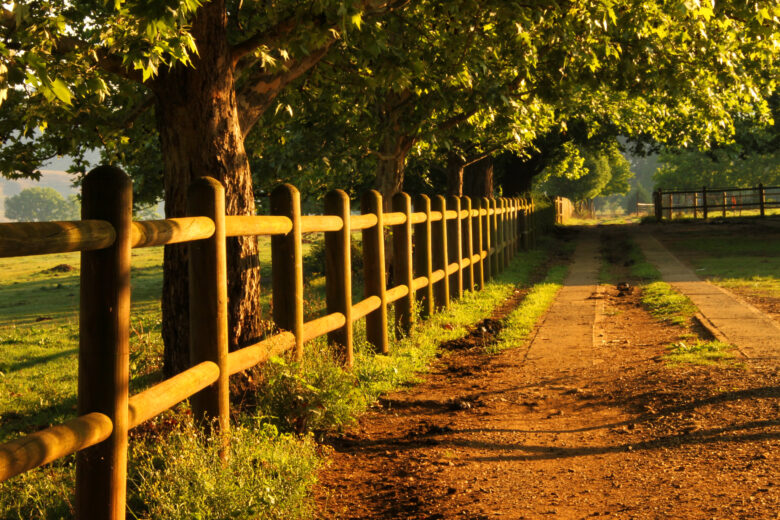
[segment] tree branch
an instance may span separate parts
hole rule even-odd
[[[11,11],[1,6],[0,7],[0,25],[6,28],[10,31],[16,30],[16,18],[15,14]]]
[[[294,29],[300,25],[300,21],[291,16],[278,24],[269,30],[260,31],[243,41],[235,45],[231,49],[231,57],[234,67],[241,58],[251,53],[259,47],[263,45],[270,47],[275,46],[284,37],[290,34]]]
[[[259,70],[248,78],[247,84],[237,92],[237,99],[240,115],[240,123],[242,131],[245,137],[262,115],[270,106],[281,91],[289,84],[311,69],[325,56],[332,45],[336,42],[336,38],[332,38],[322,47],[302,58],[288,60],[285,64],[285,70],[277,73],[268,74],[263,70]]]

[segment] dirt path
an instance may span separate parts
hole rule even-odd
[[[588,229],[580,238],[574,253],[575,262],[570,266],[569,273],[560,292],[541,324],[528,350],[526,361],[529,370],[547,370],[562,369],[569,373],[586,369],[601,360],[594,356],[594,327],[599,311],[603,307],[598,286],[598,275],[601,262],[600,258],[598,234],[594,231]]]
[[[681,262],[653,236],[646,233],[637,233],[634,238],[647,259],[659,269],[663,279],[691,299],[710,324],[719,339],[737,346],[746,357],[752,360],[776,361],[780,359],[780,325],[771,318],[750,304],[736,297],[727,290],[702,280],[689,268]]]
[[[322,474],[318,497],[320,518],[369,519],[576,519],[584,518],[689,519],[780,519],[780,375],[777,370],[698,367],[668,369],[658,358],[666,346],[678,338],[679,332],[659,324],[641,308],[637,294],[608,289],[594,295],[596,236],[579,243],[580,263],[576,263],[558,302],[551,309],[533,343],[490,356],[480,347],[447,351],[423,383],[409,390],[389,395],[352,430],[332,440],[331,464]],[[559,315],[575,315],[582,328],[576,343],[555,342],[554,327],[575,327]]]

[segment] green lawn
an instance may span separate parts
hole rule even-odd
[[[675,252],[693,265],[698,275],[726,288],[743,288],[764,296],[780,297],[780,234],[767,231],[749,232],[717,232],[709,233],[705,236],[689,234],[689,236],[675,235],[664,240]]]

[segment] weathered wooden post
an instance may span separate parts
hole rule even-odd
[[[694,192],[692,195],[693,214],[693,218],[696,219],[698,218],[698,193]]]
[[[472,203],[471,198],[467,196],[462,196],[462,204],[467,214],[464,220],[462,228],[463,253],[463,257],[468,260],[468,265],[464,268],[463,279],[464,288],[469,291],[473,292],[475,284],[474,267],[472,259],[474,252],[474,243],[472,217]]]
[[[432,255],[431,232],[431,205],[429,196],[422,194],[415,197],[414,206],[416,212],[421,212],[425,214],[425,221],[414,225],[414,241],[415,275],[426,277],[428,281],[427,285],[421,290],[417,292],[417,301],[421,305],[420,314],[423,318],[433,315],[434,311],[433,286],[431,282],[432,272]]]
[[[760,214],[760,217],[765,217],[765,190],[762,183],[759,183],[758,188],[758,198]]]
[[[524,197],[521,198],[520,219],[520,232],[521,244],[524,250],[528,251],[529,247],[529,243],[528,224],[529,219],[528,215],[529,211],[529,206],[527,201]]]
[[[498,204],[496,199],[492,198],[490,202],[491,209],[493,213],[491,217],[492,218],[491,227],[491,243],[494,250],[491,256],[491,270],[493,278],[500,273],[500,266],[499,262],[500,248],[498,222],[499,224],[498,215]]]
[[[273,235],[271,240],[272,252],[272,289],[273,319],[278,327],[292,332],[296,338],[295,359],[300,362],[303,358],[303,302],[304,298],[303,281],[302,242],[300,194],[297,189],[289,184],[283,184],[274,189],[270,198],[270,210],[272,215],[285,216],[292,221],[292,230],[285,235]]]
[[[724,191],[722,194],[722,217],[726,219],[727,213],[727,193]]]
[[[702,186],[702,209],[703,219],[706,220],[708,219],[708,209],[707,190],[706,186]]]
[[[669,192],[668,196],[669,216],[669,217],[670,222],[673,218],[673,194]]]
[[[474,220],[474,234],[476,238],[476,249],[479,256],[476,269],[476,281],[478,290],[483,290],[485,282],[485,264],[482,254],[484,249],[483,228],[483,217],[482,213],[484,204],[483,203],[483,199],[475,199],[476,218]]]
[[[662,211],[662,190],[658,188],[653,194],[654,207],[655,213],[655,217],[658,222],[662,221],[663,216]]]
[[[498,228],[499,232],[499,242],[501,246],[499,257],[499,266],[500,272],[504,270],[507,264],[506,260],[507,256],[506,226],[507,222],[506,215],[506,200],[503,196],[498,199],[499,211],[500,211]]]
[[[402,192],[394,195],[392,201],[393,211],[405,214],[405,223],[393,227],[393,252],[394,280],[400,285],[408,286],[408,294],[395,302],[396,337],[400,337],[409,332],[413,322],[413,304],[415,297],[415,293],[413,285],[413,260],[411,208],[411,197],[407,194]]]
[[[486,281],[492,279],[491,259],[491,255],[490,251],[492,243],[491,236],[491,206],[490,199],[486,197],[483,197],[481,206],[485,213],[482,223],[483,227],[483,244],[486,255],[482,263]]]
[[[76,454],[76,488],[75,515],[77,519],[114,520],[124,519],[126,514],[126,492],[128,413],[130,287],[131,230],[132,222],[132,189],[130,180],[119,168],[102,166],[91,171],[85,178],[82,186],[82,220],[106,220],[114,227],[115,241],[109,248],[81,252],[78,390],[77,410],[79,415],[98,412],[110,417],[113,427],[110,438]]]
[[[335,189],[326,194],[324,201],[325,214],[339,217],[343,224],[340,230],[325,232],[326,307],[328,313],[342,313],[345,318],[344,326],[328,333],[328,342],[337,349],[339,360],[347,367],[352,367],[354,362],[353,345],[352,296],[350,210],[350,203],[349,196],[343,190]],[[364,256],[366,252],[366,242],[363,246]],[[372,244],[368,244],[369,251]]]
[[[383,205],[382,195],[377,190],[372,190],[363,195],[361,208],[363,214],[375,214],[377,218],[377,224],[362,231],[364,258],[364,270],[365,276],[364,293],[366,297],[377,296],[380,300],[380,307],[366,316],[366,332],[367,340],[373,345],[377,352],[385,355],[389,353],[389,347],[387,329],[386,267],[385,262],[385,251]]]
[[[529,194],[530,216],[529,234],[530,236],[530,247],[535,249],[537,234],[537,218],[535,204],[533,197]]]
[[[446,216],[446,200],[444,196],[440,195],[435,195],[433,202],[433,207],[434,211],[440,212],[442,216],[442,220],[433,223],[433,268],[436,270],[442,269],[444,273],[444,277],[434,285],[434,296],[437,309],[445,309],[449,307],[449,277],[447,276],[448,258],[447,223]]]
[[[208,430],[214,426],[218,428],[223,445],[222,456],[225,458],[230,424],[229,395],[229,376],[227,364],[228,346],[228,309],[225,222],[225,189],[219,181],[210,177],[199,177],[191,183],[188,193],[188,216],[206,216],[214,222],[215,232],[211,237],[189,243],[189,295],[190,331],[190,360],[192,366],[205,361],[214,362],[221,370],[217,381],[191,398],[193,417]]]
[[[463,295],[463,282],[462,277],[463,265],[462,258],[463,254],[461,222],[460,215],[461,201],[459,196],[452,196],[448,198],[448,207],[450,211],[454,211],[457,215],[448,223],[448,233],[449,261],[457,263],[457,270],[448,277],[450,285],[450,297],[454,299],[460,299]]]

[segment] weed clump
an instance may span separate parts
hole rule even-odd
[[[687,324],[691,317],[697,312],[697,308],[689,298],[673,289],[671,285],[665,282],[658,281],[647,285],[643,288],[642,298],[642,302],[648,309],[653,316],[660,320],[680,326]]]
[[[693,343],[688,344],[683,341],[679,341],[671,345],[667,353],[663,356],[665,360],[672,364],[714,365],[724,361],[732,360],[735,356],[733,352],[735,346],[716,341],[702,341],[698,340]]]

